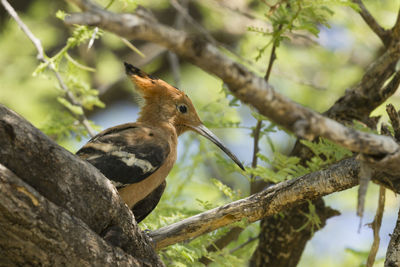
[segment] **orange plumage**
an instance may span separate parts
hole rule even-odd
[[[157,205],[166,185],[165,179],[172,168],[177,156],[177,137],[189,129],[204,136],[221,148],[240,168],[244,169],[237,157],[230,152],[213,133],[203,125],[190,99],[186,94],[162,80],[153,77],[125,62],[126,72],[136,86],[137,90],[145,102],[140,112],[137,122],[120,125],[105,130],[94,137],[76,153],[81,157],[90,162],[112,181],[119,191],[122,198],[132,210],[137,221],[143,220]]]

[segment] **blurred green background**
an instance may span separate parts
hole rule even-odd
[[[87,41],[68,51],[69,55],[81,64],[94,68],[94,73],[82,70],[75,71],[74,76],[89,87],[98,90],[100,99],[105,103],[105,109],[95,108],[85,111],[89,119],[98,125],[98,130],[126,122],[136,121],[138,110],[133,86],[125,76],[122,62],[127,61],[181,88],[190,96],[203,120],[248,167],[251,163],[253,141],[250,133],[256,122],[252,110],[229,95],[221,80],[184,61],[179,59],[179,76],[172,71],[170,56],[162,47],[140,41],[131,41],[146,57],[142,57],[126,46],[121,39],[113,34],[104,32],[89,50]],[[329,27],[320,25],[318,37],[305,33],[306,37],[293,34],[277,48],[277,59],[272,71],[270,82],[276,90],[295,101],[320,112],[325,111],[350,87],[359,81],[365,69],[382,51],[382,45],[379,40],[352,8],[341,4],[328,6],[334,13],[328,19]],[[88,140],[88,136],[72,131],[75,121],[67,118],[68,111],[56,100],[62,93],[53,73],[48,70],[34,77],[33,73],[39,64],[35,47],[12,19],[0,7],[0,102],[17,112],[73,153]],[[235,169],[232,165],[213,144],[189,132],[180,138],[178,162],[167,180],[167,189],[160,204],[152,215],[141,224],[143,228],[154,229],[215,206],[230,202],[229,193],[224,194],[221,185],[209,178],[215,178],[233,189],[232,199],[249,195],[249,177]],[[184,22],[182,28],[194,34],[199,34],[199,25],[207,29],[212,37],[226,47],[223,51],[259,75],[263,75],[267,65],[270,47],[256,60],[260,48],[265,46],[270,37],[250,31],[249,27],[267,28],[269,23],[265,18],[265,6],[261,1],[239,0],[224,1],[210,0],[185,1],[190,14],[197,24]],[[356,215],[357,188],[333,194],[325,198],[327,203],[343,214],[328,220],[327,225],[315,234],[303,255],[300,266],[359,266],[364,262],[372,241],[372,231],[365,224],[372,221],[377,205],[377,185],[370,184],[367,198],[366,213],[358,233],[360,220]],[[57,10],[72,12],[78,10],[64,1],[39,0],[35,1],[14,0],[10,2],[27,25],[41,41],[47,55],[52,58],[65,45],[73,29],[64,25],[63,21],[56,17]],[[163,252],[163,259],[171,266],[195,266],[199,264],[196,259],[211,239],[216,238],[227,230],[221,230],[184,245],[175,245]],[[251,243],[231,254],[230,251],[258,233],[258,223],[247,227],[238,240],[215,256],[215,266],[244,266],[258,242]],[[142,5],[151,10],[160,22],[170,25],[176,23],[177,12],[168,1],[120,1],[113,2],[110,11],[129,12]],[[376,266],[383,266],[383,257],[396,220],[399,201],[392,192],[388,192],[382,228],[380,233],[382,238]],[[272,158],[274,150],[285,154],[289,153],[295,141],[294,137],[274,127],[276,131],[265,134],[260,143],[261,153]],[[368,9],[385,28],[391,27],[395,21],[400,1],[364,1]],[[71,74],[64,59],[60,64],[60,73],[66,77]],[[382,121],[387,121],[384,103],[372,115],[383,115]],[[396,94],[388,101],[398,107],[400,95]],[[105,7],[109,1],[98,1]]]

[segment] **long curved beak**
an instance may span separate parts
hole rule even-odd
[[[223,144],[210,130],[202,124],[201,124],[197,126],[189,126],[190,128],[201,135],[205,137],[209,140],[213,142],[215,144],[233,160],[242,170],[245,170],[244,167],[237,157],[224,145]]]

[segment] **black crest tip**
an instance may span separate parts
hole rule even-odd
[[[126,74],[129,75],[135,75],[142,76],[142,73],[140,69],[126,62],[124,62]]]

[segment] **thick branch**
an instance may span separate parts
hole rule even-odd
[[[160,249],[164,247],[181,241],[190,239],[219,228],[242,220],[249,222],[253,222],[280,212],[294,206],[299,204],[308,199],[315,199],[331,193],[347,189],[358,184],[359,163],[353,159],[346,159],[334,165],[327,169],[316,172],[291,180],[280,183],[251,196],[194,216],[173,224],[151,232],[150,235],[156,243],[156,249]]]
[[[399,59],[400,55],[389,49],[371,64],[366,71],[359,83],[350,89],[346,91],[345,95],[338,99],[332,107],[323,114],[339,121],[351,121],[356,119],[365,123],[373,127],[376,122],[370,123],[370,113],[395,93],[399,86],[400,82],[400,74],[398,71],[386,86],[383,86],[386,81],[395,73],[396,64]]]
[[[58,266],[142,266],[142,263],[120,249],[111,246],[93,231],[81,220],[71,215],[42,196],[35,190],[24,182],[4,166],[0,164],[0,256],[2,266],[22,266],[36,264]]]
[[[387,249],[385,262],[384,265],[386,267],[391,267],[400,266],[400,209],[399,212],[397,222],[394,230],[392,234],[391,233],[391,238]]]
[[[399,49],[400,21],[399,17],[391,30],[384,30],[376,21],[363,4],[361,0],[353,0],[360,8],[360,14],[373,31],[379,36],[387,48],[386,51],[370,64],[359,83],[346,91],[345,95],[335,102],[335,104],[327,111],[324,114],[331,118],[341,121],[351,121],[355,119],[362,121],[371,127],[375,127],[376,122],[369,116],[372,111],[380,105],[398,89],[400,82],[400,76],[398,72],[387,86],[383,84],[396,72],[396,65],[400,57]]]
[[[115,241],[114,244],[120,247],[135,257],[143,257],[154,263],[162,265],[145,234],[140,231],[128,207],[123,203],[114,187],[96,168],[59,146],[25,120],[4,106],[0,104],[0,163],[13,172],[47,199],[56,205],[63,208],[72,215],[82,220],[97,234],[108,235],[109,229],[118,230],[123,239]]]
[[[361,132],[348,128],[313,111],[297,104],[274,91],[264,80],[224,55],[213,45],[201,39],[194,38],[185,33],[148,20],[143,16],[131,14],[116,14],[105,11],[85,0],[80,1],[75,0],[89,12],[81,14],[72,14],[65,19],[67,24],[83,24],[97,26],[125,37],[145,40],[155,42],[166,47],[177,54],[187,59],[191,62],[223,79],[235,96],[245,103],[252,105],[262,114],[268,117],[273,121],[301,137],[312,139],[318,136],[327,138],[353,151],[374,155],[384,155],[393,153],[399,150],[399,146],[390,138]],[[400,55],[400,50],[397,46],[392,53]]]

